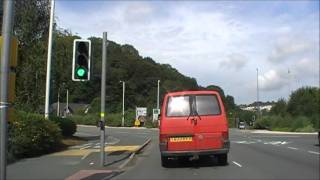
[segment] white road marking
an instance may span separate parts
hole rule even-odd
[[[290,142],[282,141],[273,141],[269,142],[264,142],[264,144],[278,145],[282,144],[281,145],[287,144]]]
[[[298,138],[302,136],[300,136],[250,136],[253,138]]]
[[[89,153],[88,153],[81,158],[82,160],[89,156],[91,154]]]
[[[257,142],[253,141],[232,141],[233,143],[242,144],[253,144]]]
[[[95,163],[91,162],[90,165],[93,165]]]
[[[287,147],[287,148],[295,150],[298,150],[298,148],[292,147]]]
[[[320,155],[320,153],[319,152],[311,151],[307,151],[310,153]]]
[[[242,165],[234,161],[232,161],[233,163],[240,167],[242,167]]]
[[[123,132],[119,131],[121,132],[117,132],[115,133],[124,134],[128,134],[141,135],[147,135],[151,133],[142,132],[138,133],[132,132]]]
[[[81,145],[84,146],[92,145],[92,143],[88,143],[86,144]]]
[[[90,145],[88,146],[86,146],[79,149],[81,150],[86,149],[92,146]]]
[[[70,148],[75,149],[81,148],[89,145],[92,145],[92,143],[85,143],[87,144],[78,145],[70,147]]]

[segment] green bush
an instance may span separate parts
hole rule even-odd
[[[67,118],[63,118],[55,116],[52,116],[51,118],[50,116],[50,120],[56,123],[60,128],[63,136],[71,136],[76,132],[77,128],[76,123],[71,119]]]
[[[298,128],[294,131],[299,132],[314,132],[315,130],[311,124],[308,125],[302,128]]]
[[[46,153],[51,152],[61,147],[61,131],[57,124],[51,121],[44,119],[43,115],[34,114],[22,112],[18,112],[15,120],[9,122],[9,128],[8,149],[10,158],[16,157],[14,158],[30,157],[40,155]]]
[[[254,127],[257,129],[269,129],[275,131],[282,131],[301,132],[311,132],[315,131],[315,129],[310,119],[304,116],[300,116],[294,117],[287,115],[283,117],[281,116],[266,116],[256,121]]]
[[[81,115],[75,115],[68,117],[72,120],[77,124],[90,125],[95,125],[95,126],[97,125],[99,120],[100,120],[100,117],[98,115],[94,114],[88,114],[83,116]]]
[[[106,124],[108,126],[118,127],[121,126],[122,120],[122,114],[120,113],[109,113],[111,114],[107,114],[105,118]]]
[[[150,128],[157,128],[158,126],[158,121],[153,122],[152,119],[148,119],[145,123],[145,127]]]
[[[257,129],[269,129],[271,125],[271,121],[269,117],[263,117],[259,119],[254,123],[254,128]]]
[[[75,115],[69,117],[77,124],[90,125],[97,125],[100,118],[98,114],[86,114],[88,115],[79,116],[81,115]],[[105,117],[106,125],[109,126],[113,126],[117,127],[121,126],[122,120],[122,113],[106,113]],[[131,110],[127,110],[129,111],[125,111],[125,119],[124,126],[128,127],[132,127],[134,125],[135,117],[135,111]]]

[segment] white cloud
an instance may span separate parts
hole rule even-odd
[[[261,89],[261,90],[268,91],[279,90],[288,84],[288,71],[286,72],[284,71],[271,69],[262,75],[259,75],[259,82]]]
[[[67,8],[63,6],[64,1],[57,1],[57,9],[58,25],[77,33],[84,38],[92,36],[102,37],[102,31],[107,31],[109,39],[122,44],[131,44],[139,51],[140,55],[152,57],[157,62],[170,64],[184,74],[196,78],[201,86],[216,84],[222,86],[227,93],[231,92],[237,102],[244,103],[254,100],[252,93],[255,88],[255,72],[256,66],[264,72],[259,78],[261,86],[265,93],[265,98],[281,97],[289,94],[279,93],[288,83],[287,68],[299,79],[301,85],[314,85],[318,81],[319,63],[319,29],[318,25],[319,17],[319,12],[314,12],[301,14],[295,12],[295,6],[301,7],[301,3],[297,5],[290,6],[290,9],[282,13],[270,11],[269,3],[257,3],[197,2],[181,1],[177,2],[147,1],[127,1],[123,2],[95,1],[99,5],[87,13]],[[94,2],[78,1],[84,5]],[[258,12],[259,8],[264,11],[262,15]],[[272,3],[275,8],[279,3]],[[237,71],[236,75],[229,70]],[[256,10],[255,6],[260,6]]]
[[[123,14],[125,22],[130,23],[128,24],[135,23],[150,23],[150,17],[152,17],[153,13],[153,7],[146,3],[142,2],[134,2],[125,7],[124,14]]]
[[[275,63],[282,63],[293,57],[296,57],[302,54],[308,53],[309,50],[314,47],[310,44],[312,43],[305,40],[298,40],[297,37],[291,37],[290,39],[288,38],[280,39],[280,41],[276,44],[269,57],[269,61]]]
[[[220,62],[220,67],[228,69],[232,69],[237,70],[242,69],[246,64],[248,60],[245,56],[241,54],[234,53],[229,55],[228,55],[227,59]]]

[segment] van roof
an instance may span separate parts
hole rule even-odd
[[[193,90],[191,91],[183,91],[171,92],[167,93],[167,96],[175,96],[179,95],[194,94],[214,94],[219,95],[219,93],[217,91],[213,90]]]

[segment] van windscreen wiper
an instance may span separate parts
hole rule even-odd
[[[197,111],[196,110],[195,108],[194,113],[201,121],[201,118]]]
[[[190,111],[189,115],[188,115],[187,119],[188,121],[191,115],[192,115],[192,111]]]

